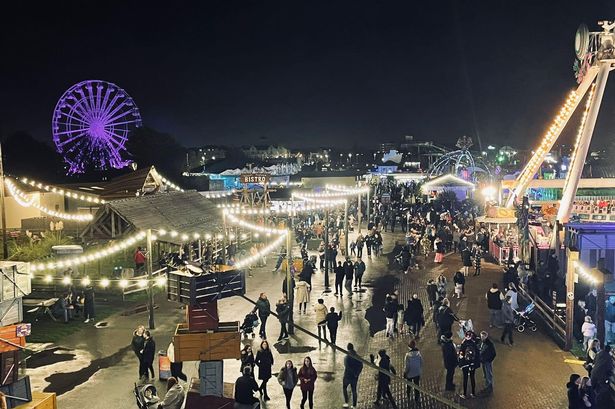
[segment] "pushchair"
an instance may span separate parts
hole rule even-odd
[[[530,314],[535,310],[535,305],[532,301],[523,311],[515,311],[514,325],[519,333],[524,332],[527,327],[533,332],[537,331],[537,327],[536,323],[530,318]]]
[[[255,338],[255,334],[254,329],[259,325],[259,321],[256,312],[252,311],[245,316],[242,324],[240,328],[242,334],[244,338],[248,338],[248,334]]]
[[[465,334],[469,331],[474,332],[473,321],[470,319],[466,320],[460,320],[459,322],[459,326],[458,335],[460,339],[464,339],[465,338]]]
[[[159,401],[156,390],[155,386],[151,384],[139,385],[135,383],[134,390],[134,394],[136,399],[137,405],[139,409],[149,409],[150,406],[156,405]]]

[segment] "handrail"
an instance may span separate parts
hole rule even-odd
[[[550,328],[554,330],[553,332],[561,341],[565,342],[566,336],[566,323],[556,314],[554,309],[550,308],[540,297],[534,296],[526,289],[524,284],[520,284],[518,287],[519,291],[524,298],[533,302],[540,313],[541,317],[549,324]]]

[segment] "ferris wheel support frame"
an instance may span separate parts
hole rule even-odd
[[[506,203],[506,208],[512,208],[516,200],[523,197],[528,186],[533,177],[539,169],[548,153],[549,153],[574,113],[596,77],[599,71],[598,67],[592,66],[583,81],[578,87],[576,93],[577,97],[571,108],[567,114],[562,120],[561,124],[553,135],[549,139],[542,150],[538,149],[535,153],[535,160],[529,162],[524,168],[515,181],[514,190],[512,187]]]

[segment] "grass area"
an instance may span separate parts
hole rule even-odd
[[[55,322],[47,315],[39,316],[39,320],[35,322],[35,315],[24,311],[24,322],[32,323],[32,330],[31,335],[27,337],[27,343],[57,343],[62,339],[75,333],[81,329],[86,325],[93,325],[92,323],[84,324],[82,316],[78,317],[71,321],[65,324],[61,319]],[[125,307],[117,304],[96,304],[96,314],[94,322],[98,322],[108,317],[125,309]]]
[[[573,343],[572,347],[570,351],[573,355],[580,359],[585,359],[587,354],[585,350],[583,348],[583,344],[578,342],[579,341],[574,340]]]

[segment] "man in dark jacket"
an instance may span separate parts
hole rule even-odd
[[[289,319],[290,313],[290,308],[284,296],[276,305],[276,313],[278,314],[278,318],[281,327],[280,334],[278,341],[280,341],[285,338],[288,338],[289,334],[288,335],[287,324]]]
[[[345,278],[345,287],[349,296],[352,296],[352,287],[354,272],[354,266],[352,262],[348,256],[347,256],[343,266]]]
[[[266,322],[271,312],[270,303],[265,293],[261,293],[256,303],[255,309],[257,310],[260,321],[261,322],[259,330],[259,336],[263,339],[267,339],[266,332]]]
[[[345,403],[347,406],[349,398],[347,390],[348,386],[350,386],[353,399],[353,407],[356,407],[358,398],[357,393],[357,388],[358,380],[363,368],[363,363],[359,360],[353,344],[349,343],[347,346],[348,354],[344,359],[344,364],[343,387],[343,391]]]
[[[338,323],[342,318],[342,312],[338,313],[335,312],[335,307],[331,307],[329,313],[327,313],[325,320],[331,339],[332,344],[336,346],[336,336],[338,327]]]
[[[334,270],[335,276],[335,291],[334,295],[338,295],[338,293],[341,297],[343,293],[343,284],[345,276],[344,268],[342,265],[341,261],[338,261],[338,265],[336,266]]]
[[[364,272],[365,274],[366,267],[365,263],[362,261],[361,256],[359,256],[354,264],[355,272],[355,286],[360,292],[362,285],[362,279]]]
[[[482,365],[485,381],[485,385],[484,393],[489,394],[493,393],[493,370],[492,363],[496,356],[496,352],[495,347],[493,343],[489,337],[487,331],[482,331],[480,334],[481,341],[479,346],[479,350],[480,360]]]
[[[449,300],[446,297],[442,302],[442,306],[439,308],[438,319],[439,334],[441,335],[452,332],[452,326],[455,321],[459,321],[458,317],[454,314],[450,306]]]
[[[254,397],[254,393],[260,390],[252,374],[252,368],[249,366],[244,367],[242,372],[242,376],[237,379],[235,383],[235,391],[234,398],[236,403],[248,405],[252,405],[259,402],[258,398]]]
[[[430,279],[427,284],[426,289],[428,296],[430,307],[431,308],[433,307],[435,302],[437,298],[437,286],[434,281],[433,279]]]
[[[387,374],[379,371],[378,376],[377,397],[375,402],[376,406],[380,404],[380,398],[387,398],[391,404],[394,409],[398,408],[395,402],[390,389],[390,385],[391,377]],[[379,358],[379,368],[391,373],[396,374],[396,372],[390,361],[390,357],[386,354],[386,350],[383,349],[378,352]],[[375,358],[373,354],[369,356],[373,364],[375,362]]]
[[[458,364],[456,348],[451,339],[452,335],[451,333],[447,333],[441,336],[442,353],[443,357],[444,366],[446,370],[446,378],[445,391],[455,391],[455,385],[453,382],[455,370]]]
[[[500,325],[501,321],[501,315],[503,296],[498,288],[498,284],[493,283],[491,289],[486,293],[485,297],[487,301],[487,305],[490,315],[490,320],[489,327],[492,328]]]
[[[153,366],[154,359],[156,351],[156,345],[149,331],[144,331],[144,345],[142,353],[142,371],[141,376],[147,380],[148,376],[148,372],[151,372],[151,377],[154,378],[155,376]]]

